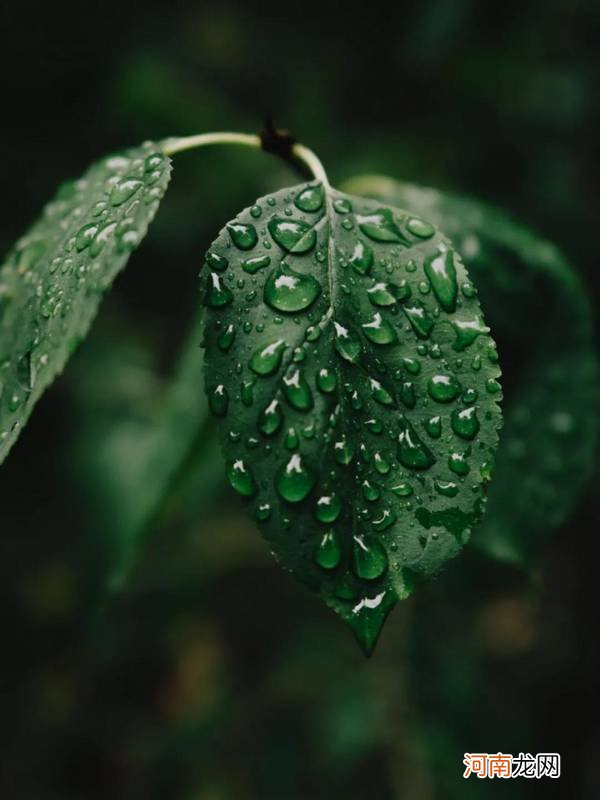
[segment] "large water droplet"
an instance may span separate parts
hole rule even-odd
[[[381,532],[392,526],[397,521],[397,514],[391,509],[384,509],[379,517],[373,521],[372,526],[375,531]]]
[[[313,406],[313,397],[309,386],[300,370],[296,369],[293,373],[283,378],[282,384],[283,392],[286,398],[291,405],[298,410],[303,411],[310,410]]]
[[[221,255],[211,251],[207,253],[205,261],[208,267],[212,270],[219,272],[224,272],[228,267],[228,259]]]
[[[279,430],[283,422],[283,414],[279,403],[277,400],[273,400],[261,413],[258,420],[258,427],[260,431],[266,435],[273,435]]]
[[[435,463],[435,458],[433,454],[419,437],[406,418],[402,417],[400,421],[400,432],[398,436],[398,446],[397,451],[398,457],[403,466],[412,469],[427,469]]]
[[[399,285],[393,283],[379,282],[375,284],[367,290],[367,294],[371,303],[376,306],[382,307],[386,307],[395,305],[397,301],[407,299],[411,296],[411,291],[410,287],[406,281],[402,281]]]
[[[232,487],[241,495],[247,497],[253,496],[257,490],[257,486],[251,471],[242,460],[228,461],[226,470],[228,479]]]
[[[289,266],[282,262],[279,268],[272,273],[266,282],[264,290],[264,300],[274,309],[288,313],[293,313],[307,309],[316,299],[321,291],[321,285],[314,277],[294,272]]]
[[[258,236],[255,228],[252,224],[248,224],[237,222],[231,222],[226,226],[233,244],[239,249],[246,251],[252,249],[256,244],[258,240]]]
[[[318,566],[326,570],[331,570],[336,568],[339,564],[341,560],[341,549],[337,535],[334,530],[329,530],[323,534],[314,550],[313,557]]]
[[[354,536],[353,559],[354,571],[358,577],[367,580],[373,580],[378,578],[386,572],[388,565],[388,560],[386,552],[384,548],[377,538],[370,536],[364,535],[362,536]]]
[[[460,393],[462,389],[460,382],[452,374],[436,374],[429,379],[427,388],[430,395],[436,402],[447,403],[455,399]]]
[[[362,323],[362,328],[367,338],[372,342],[379,345],[386,345],[397,342],[397,335],[395,330],[389,321],[385,320],[382,316],[380,312],[376,312],[371,321],[367,323]]]
[[[361,231],[372,240],[385,243],[397,243],[408,244],[407,240],[403,235],[394,220],[392,212],[386,208],[382,208],[370,214],[356,216],[357,222]]]
[[[372,378],[369,378],[372,398],[382,405],[395,405],[394,399],[391,393],[378,381]]]
[[[454,473],[464,477],[469,473],[470,469],[467,459],[469,451],[464,452],[455,452],[451,453],[448,459],[448,466]]]
[[[371,269],[373,262],[373,251],[371,247],[358,239],[355,245],[354,249],[348,260],[349,262],[358,273],[365,276]]]
[[[268,376],[277,370],[281,364],[282,356],[286,346],[284,340],[280,339],[262,348],[257,349],[252,356],[249,362],[249,367],[257,374],[263,376]]]
[[[435,479],[434,482],[434,488],[440,495],[448,497],[454,497],[458,494],[459,488],[457,484],[453,482]]]
[[[208,286],[204,300],[206,305],[212,308],[221,308],[229,304],[233,299],[233,295],[229,288],[225,286],[221,277],[218,273],[211,272],[208,279]]]
[[[479,431],[480,427],[479,421],[477,415],[477,410],[475,406],[462,409],[454,409],[451,416],[451,426],[454,432],[462,438],[469,440],[473,439]]]
[[[225,417],[227,413],[229,401],[229,396],[227,391],[223,384],[219,384],[209,392],[209,405],[212,412],[215,416]]]
[[[316,482],[316,478],[313,472],[309,468],[304,465],[301,455],[295,452],[290,458],[287,463],[283,465],[276,476],[275,485],[278,492],[283,499],[294,504],[301,501],[309,494]]]
[[[377,484],[371,482],[365,479],[362,484],[362,493],[365,500],[369,502],[374,502],[378,500],[381,494],[381,492]]]
[[[81,252],[91,244],[98,230],[98,225],[93,223],[82,226],[76,235],[75,242],[76,251]]]
[[[437,415],[425,420],[423,424],[426,431],[431,438],[437,439],[441,436],[442,428],[442,421],[441,416]]]
[[[355,447],[353,442],[344,437],[345,438],[339,440],[334,443],[334,453],[336,461],[342,465],[346,465],[350,464],[354,456],[355,451]]]
[[[297,208],[305,212],[311,213],[317,211],[322,207],[324,198],[322,186],[320,184],[316,186],[308,186],[299,193],[294,201]]]
[[[309,251],[315,246],[316,240],[316,233],[312,226],[302,221],[273,217],[268,224],[268,228],[271,235],[277,244],[285,250],[292,253],[301,254]]]
[[[435,324],[433,319],[428,313],[423,304],[420,300],[415,299],[405,303],[402,307],[404,312],[417,336],[422,339],[428,338]]]
[[[442,308],[448,312],[453,312],[456,308],[456,302],[458,291],[458,287],[454,259],[455,255],[453,250],[439,251],[426,259],[424,265],[424,271],[430,283],[434,293]]]

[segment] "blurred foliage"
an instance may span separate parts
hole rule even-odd
[[[172,188],[142,249],[134,255],[64,377],[46,395],[4,467],[0,492],[0,606],[5,637],[0,673],[0,797],[30,800],[106,798],[194,800],[303,800],[308,797],[433,799],[587,797],[598,791],[594,768],[599,755],[595,567],[588,547],[599,521],[591,489],[542,553],[533,575],[483,560],[469,548],[441,576],[393,614],[377,654],[366,663],[340,622],[278,569],[218,476],[210,430],[182,473],[172,474],[151,434],[153,422],[171,409],[168,385],[178,350],[197,309],[196,276],[204,250],[224,222],[260,195],[297,179],[272,158],[244,150],[214,150],[181,155]],[[3,185],[9,188],[0,226],[0,245],[5,252],[60,183],[106,152],[149,138],[222,129],[256,130],[267,111],[320,154],[334,183],[361,172],[375,172],[490,199],[560,246],[592,295],[598,287],[596,230],[598,167],[594,149],[600,132],[596,89],[598,5],[560,0],[483,4],[468,0],[396,4],[391,10],[320,4],[318,18],[280,3],[186,3],[155,11],[145,3],[86,5],[4,4],[0,10],[3,87]],[[558,781],[463,782],[462,754],[468,750],[562,752],[564,776]],[[107,603],[102,589],[120,530],[143,530],[154,519],[154,531],[127,589]],[[501,363],[508,381],[519,374],[518,354],[510,353]],[[149,492],[131,496],[125,476],[142,476]],[[167,503],[155,508],[157,479],[170,485]],[[108,476],[101,460],[108,450],[123,469]],[[149,462],[161,468],[144,476]]]

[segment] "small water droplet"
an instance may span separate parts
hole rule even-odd
[[[297,208],[302,211],[312,213],[317,211],[323,206],[323,189],[320,184],[316,186],[308,186],[301,191],[297,196],[294,202]]]
[[[376,312],[370,322],[362,324],[362,328],[367,338],[372,342],[379,345],[387,345],[398,341],[396,332],[388,320],[383,318],[380,312]]]
[[[233,324],[229,324],[222,333],[221,332],[217,339],[217,344],[219,348],[222,352],[228,352],[234,342],[236,333],[235,328]]]
[[[458,494],[459,488],[457,484],[453,482],[435,479],[434,482],[434,488],[440,495],[448,497],[454,497]]]
[[[401,417],[400,422],[400,432],[398,436],[398,444],[397,453],[401,464],[407,468],[420,470],[430,468],[435,462],[435,458],[430,450],[419,437],[406,418]]]
[[[312,393],[308,384],[300,370],[298,368],[290,374],[284,377],[282,383],[283,392],[288,402],[296,409],[302,411],[310,410],[314,404]]]
[[[354,269],[361,275],[366,275],[371,269],[373,262],[373,251],[371,247],[360,240],[358,240],[355,245],[352,253],[348,260]]]
[[[410,233],[422,239],[430,238],[435,232],[435,228],[428,222],[419,218],[410,218],[406,224],[406,226]]]
[[[479,431],[480,427],[479,421],[477,417],[477,410],[474,405],[464,409],[454,409],[451,415],[451,426],[454,432],[462,438],[469,440],[473,439]]]
[[[128,178],[126,177],[115,183],[111,190],[109,197],[110,204],[115,207],[121,205],[128,200],[144,185],[142,181],[132,178]]]
[[[410,298],[411,290],[407,282],[403,280],[400,284],[381,282],[376,283],[366,291],[371,303],[376,306],[381,307],[386,307],[395,305],[399,301]]]
[[[484,324],[483,320],[481,318],[473,320],[453,320],[451,324],[457,337],[452,346],[455,351],[463,351],[473,343],[477,337],[483,334],[489,333],[489,328]]]
[[[223,272],[227,269],[229,264],[228,259],[221,255],[211,251],[209,251],[206,256],[205,261],[207,265],[211,270],[219,272]]]
[[[391,509],[383,509],[380,516],[372,522],[373,529],[378,532],[382,532],[392,526],[397,521],[397,514]]]
[[[353,364],[357,363],[362,350],[359,340],[346,328],[338,323],[334,319],[334,326],[336,336],[334,344],[336,351],[346,360]]]
[[[334,492],[333,494],[321,496],[317,501],[315,509],[315,515],[318,520],[325,523],[334,523],[340,515],[342,506],[339,498]]]
[[[242,261],[242,267],[248,274],[254,274],[260,270],[269,266],[271,262],[270,256],[264,255],[262,256],[257,256],[248,258]]]
[[[369,502],[374,502],[378,500],[381,496],[381,492],[379,488],[376,484],[371,482],[365,479],[362,484],[362,493],[365,500]]]
[[[317,376],[317,386],[320,391],[324,393],[330,393],[334,391],[336,387],[337,381],[335,374],[326,368],[319,369]]]
[[[225,286],[221,277],[218,273],[210,272],[208,280],[208,286],[204,300],[205,304],[211,308],[221,308],[230,304],[233,299],[233,295],[229,288]]]
[[[395,243],[408,244],[408,240],[403,235],[394,220],[391,210],[386,208],[381,208],[370,214],[356,216],[357,222],[362,233],[374,241],[385,243]]]
[[[468,451],[462,453],[456,452],[451,453],[448,459],[448,465],[449,469],[460,476],[465,476],[470,472],[470,467],[466,459],[470,452]]]
[[[424,421],[423,425],[426,431],[431,438],[437,439],[441,436],[442,428],[442,421],[441,416],[437,415]]]
[[[258,427],[261,432],[269,436],[275,434],[280,428],[283,422],[283,414],[281,410],[280,403],[276,400],[274,400],[266,406],[261,413],[258,420]]]
[[[455,254],[453,250],[441,250],[425,260],[424,270],[436,297],[443,309],[450,313],[455,312],[458,288],[454,258]]]
[[[428,338],[433,328],[435,323],[433,319],[428,313],[423,303],[419,300],[415,299],[409,301],[402,306],[404,312],[417,336],[422,339]]]

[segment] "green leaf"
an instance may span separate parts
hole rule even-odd
[[[108,288],[146,232],[162,198],[170,176],[170,161],[157,144],[147,143],[139,147],[95,163],[79,180],[63,185],[55,197],[45,208],[42,216],[16,244],[0,271],[0,463],[4,460],[43,391],[62,370],[68,358],[86,333],[94,317],[103,292]]]
[[[363,192],[384,202],[401,204],[437,223],[456,243],[477,286],[486,317],[494,331],[504,367],[504,428],[491,486],[487,513],[472,539],[473,545],[499,559],[516,562],[528,561],[548,535],[564,521],[592,473],[597,435],[598,368],[593,343],[590,301],[580,279],[558,249],[494,207],[470,199],[377,176],[364,176],[347,181],[348,190]]]
[[[463,546],[484,508],[484,486],[489,477],[500,423],[497,352],[481,316],[478,299],[460,257],[448,240],[427,221],[379,203],[347,195],[309,183],[262,198],[225,227],[207,254],[204,275],[206,323],[206,390],[219,427],[230,483],[246,501],[278,560],[349,623],[366,652],[371,652],[386,615],[397,599],[407,597],[417,580],[433,574]]]

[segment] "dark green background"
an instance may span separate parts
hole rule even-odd
[[[102,615],[97,608],[114,521],[119,514],[94,483],[94,445],[122,408],[137,419],[149,415],[196,304],[196,277],[203,251],[225,221],[262,192],[297,180],[272,157],[249,151],[217,149],[177,156],[173,186],[148,238],[106,301],[92,333],[62,378],[45,397],[3,469],[0,487],[0,796],[9,800],[73,800],[81,798],[198,800],[427,799],[591,797],[597,793],[600,734],[598,707],[597,568],[591,556],[598,530],[594,483],[566,525],[549,538],[532,573],[492,564],[468,550],[439,577],[393,613],[374,657],[367,663],[341,622],[276,568],[238,502],[215,482],[196,487],[193,479],[170,501],[126,592]],[[155,9],[143,2],[9,3],[0,9],[2,251],[20,235],[58,184],[104,153],[150,138],[223,129],[255,131],[267,112],[320,154],[334,183],[359,172],[376,172],[483,197],[503,206],[563,248],[593,292],[598,286],[598,59],[599,5],[592,2],[494,2],[425,0],[384,7],[319,3],[316,8],[279,2],[171,3]],[[561,752],[564,777],[559,781],[462,781],[464,751]],[[537,336],[534,322],[522,339]]]

